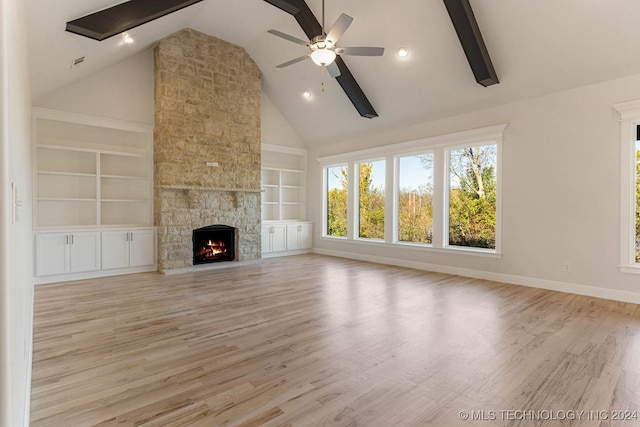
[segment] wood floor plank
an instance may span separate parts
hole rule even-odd
[[[640,415],[640,307],[636,305],[448,275],[316,255],[268,259],[246,266],[170,275],[150,273],[37,286],[35,293],[34,344],[31,414],[31,426],[246,426],[467,426],[475,423],[459,417],[462,410],[476,417],[493,414],[495,418],[474,422],[493,426],[553,426],[557,425],[616,426],[640,425],[640,420],[582,420],[575,422],[505,418],[503,411],[603,411],[626,410]]]

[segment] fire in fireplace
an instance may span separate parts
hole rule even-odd
[[[194,230],[192,234],[193,248],[193,265],[225,261],[231,261],[235,260],[235,228],[229,226],[217,224],[208,226]]]

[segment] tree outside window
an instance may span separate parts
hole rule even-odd
[[[327,176],[327,236],[347,237],[347,214],[348,180],[348,170],[346,166],[338,166],[326,168]]]
[[[398,158],[398,216],[397,220],[398,234],[398,241],[427,244],[432,244],[433,218],[433,153],[420,155],[406,156]]]
[[[495,249],[496,239],[496,187],[497,145],[487,145],[485,146],[467,147],[449,151],[449,245],[482,248]]]
[[[384,240],[385,194],[384,186],[385,174],[385,160],[380,161],[360,163],[359,167],[359,237],[366,238]]]

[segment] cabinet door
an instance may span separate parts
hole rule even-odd
[[[78,233],[73,233],[69,235],[69,254],[70,272],[82,272],[100,270],[100,232],[80,232]]]
[[[287,229],[285,225],[271,225],[271,241],[272,245],[271,247],[273,252],[281,252],[286,250],[286,246],[287,240],[286,236],[287,232]]]
[[[129,231],[102,231],[102,269],[112,269],[125,268],[129,267],[129,261],[130,257],[129,250]]]
[[[271,231],[271,226],[263,226],[261,230],[262,253],[269,253],[273,252],[272,247],[272,245],[271,240],[272,242],[271,236],[270,229]]]
[[[130,232],[129,253],[130,266],[134,267],[152,265],[156,263],[155,254],[155,230],[135,230]]]
[[[299,223],[295,224],[287,224],[287,251],[306,249],[312,248],[312,224],[306,223]]]
[[[35,260],[36,276],[42,276],[60,274],[65,273],[69,271],[69,255],[67,242],[69,237],[67,233],[39,233],[35,235],[35,242],[36,256]]]
[[[286,250],[291,251],[300,249],[299,242],[299,232],[300,224],[287,224],[287,231],[286,235],[287,239]]]
[[[312,248],[312,232],[313,228],[312,224],[308,223],[304,223],[299,225],[298,240],[299,249],[308,249]]]

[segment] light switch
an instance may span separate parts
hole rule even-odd
[[[17,185],[15,182],[11,182],[12,205],[12,216],[11,223],[16,224],[19,220],[19,208],[23,207],[23,202],[18,199],[18,192]]]

